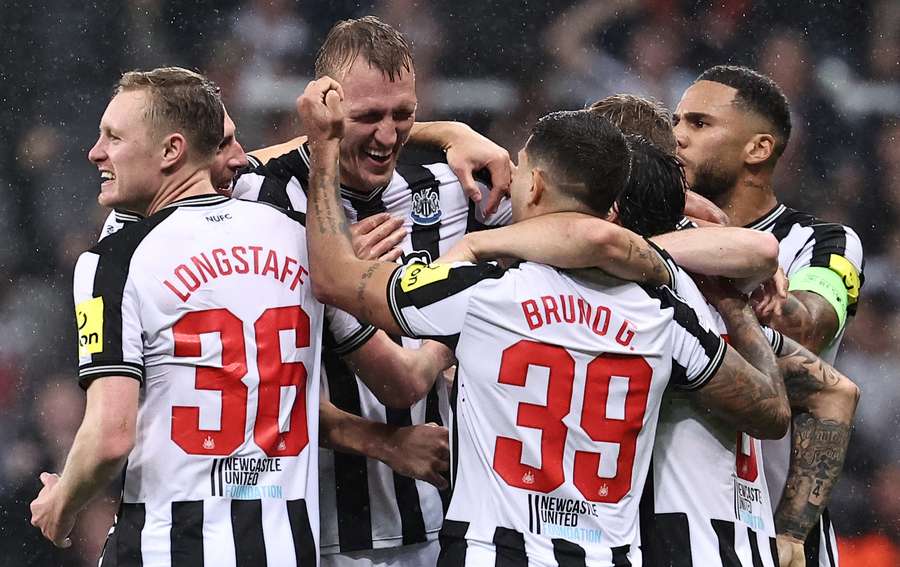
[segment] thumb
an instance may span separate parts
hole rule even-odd
[[[337,116],[341,116],[341,97],[337,90],[333,89],[327,92],[325,96],[325,103],[328,108]]]
[[[55,483],[59,478],[57,474],[46,472],[42,472],[39,477],[44,486],[47,486]]]

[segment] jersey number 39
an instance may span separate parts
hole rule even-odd
[[[599,452],[576,450],[571,479],[584,498],[594,502],[615,503],[622,499],[631,489],[637,437],[642,427],[653,370],[642,357],[630,355],[602,354],[591,361],[587,366],[580,421],[580,429],[594,442],[608,444],[613,450]],[[518,405],[517,426],[541,430],[541,468],[522,463],[523,442],[509,437],[497,436],[493,468],[511,486],[544,493],[557,489],[565,482],[564,457],[569,429],[562,420],[570,413],[573,395],[575,360],[563,347],[522,340],[503,351],[499,376],[499,383],[524,387],[529,366],[545,367],[549,370],[546,406],[523,402]],[[615,458],[614,477],[600,477],[601,460]]]
[[[221,427],[217,430],[200,429],[200,407],[176,406],[172,408],[172,440],[188,454],[228,456],[244,443],[247,414],[248,388],[241,379],[248,373],[242,321],[227,309],[221,308],[187,313],[173,327],[176,357],[201,357],[201,334],[218,333],[222,347],[221,367],[197,366],[194,386],[199,390],[215,390],[221,392]],[[306,412],[306,393],[307,371],[303,362],[282,362],[280,332],[293,329],[297,348],[309,347],[310,338],[310,318],[299,306],[266,309],[254,324],[259,379],[257,411],[253,427],[254,442],[270,457],[297,456],[309,442]],[[282,387],[295,387],[296,395],[289,419],[289,430],[282,432],[278,429]]]

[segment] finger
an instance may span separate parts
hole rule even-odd
[[[454,171],[457,175],[464,192],[467,197],[476,203],[480,202],[482,198],[481,192],[473,177],[471,169],[467,168],[459,168]]]
[[[60,477],[54,473],[42,472],[39,477],[44,486],[52,486]]]
[[[339,118],[343,116],[341,104],[342,97],[338,90],[334,89],[325,92],[325,103],[335,118]]]
[[[371,247],[370,252],[368,256],[372,258],[378,257],[386,253],[400,244],[406,236],[406,229],[402,226],[388,235],[381,237],[374,236],[374,231],[370,241],[375,242]]]
[[[72,542],[69,537],[65,537],[64,539],[52,541],[54,545],[59,548],[66,549],[72,546]]]
[[[363,219],[351,225],[351,233],[356,234],[363,235],[367,234],[386,221],[393,217],[385,211]]]
[[[436,487],[440,490],[446,489],[449,486],[447,480],[442,475],[434,473],[429,473],[425,475],[423,479]]]
[[[395,248],[378,258],[381,262],[396,262],[402,255],[402,250],[398,248]]]
[[[492,187],[496,188],[505,193],[509,192],[512,176],[512,171],[513,165],[507,154],[505,159],[491,161],[487,164],[487,168],[490,175]]]
[[[508,186],[505,190],[501,187],[493,186],[488,196],[487,202],[484,206],[484,213],[486,217],[493,215],[498,209],[502,199],[508,195]]]

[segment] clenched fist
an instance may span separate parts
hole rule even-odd
[[[311,144],[332,140],[338,140],[343,136],[344,122],[344,114],[342,106],[344,95],[340,83],[326,76],[309,83],[302,95],[298,98],[296,103],[299,116]]]

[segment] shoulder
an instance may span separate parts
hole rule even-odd
[[[153,232],[166,222],[176,210],[175,208],[166,208],[146,218],[135,217],[122,224],[121,228],[109,234],[92,247],[89,252],[105,258],[115,258],[126,263],[132,257],[140,244]]]
[[[256,215],[269,219],[271,218],[274,222],[284,222],[290,224],[295,224],[305,228],[306,222],[306,217],[305,213],[298,211],[284,208],[274,203],[263,200],[255,200],[233,199],[232,206],[246,209]]]

